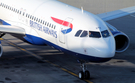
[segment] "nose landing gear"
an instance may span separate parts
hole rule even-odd
[[[85,65],[86,64],[81,62],[81,65],[82,71],[79,72],[79,78],[83,80],[84,79],[89,79],[90,78],[90,74],[88,70],[87,71],[87,66]]]

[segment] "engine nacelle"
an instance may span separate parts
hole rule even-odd
[[[1,40],[0,42],[0,58],[2,56],[3,50],[1,43]]]
[[[113,35],[114,35],[115,40],[116,44],[116,52],[118,53],[125,52],[123,51],[127,50],[128,46],[129,48],[130,41],[129,37],[124,33],[119,31],[113,26],[110,24],[106,22],[105,22],[108,27]]]
[[[125,33],[117,31],[111,31],[114,36],[116,44],[116,52],[120,53],[125,51],[129,46],[130,42],[129,38]]]

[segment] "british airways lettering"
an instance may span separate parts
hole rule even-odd
[[[30,27],[34,28],[45,33],[54,37],[57,38],[57,31],[52,30],[47,27],[43,26],[42,25],[32,21],[31,19],[30,22]]]
[[[57,38],[57,31],[51,30],[47,27],[43,26],[43,32],[47,33],[48,34],[53,36],[53,37]]]

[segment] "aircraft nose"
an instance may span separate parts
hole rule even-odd
[[[113,48],[115,47],[109,46],[108,47],[97,50],[100,52],[98,52],[98,56],[104,58],[109,58],[114,57],[115,53],[115,50]]]
[[[92,56],[93,55],[100,58],[110,58],[114,57],[115,53],[115,43],[114,38],[104,38],[106,39],[101,39],[101,40],[96,42],[96,41],[90,46],[92,46],[90,50],[92,51],[90,52]]]
[[[101,57],[108,58],[114,57],[115,53],[115,42],[113,38],[109,38],[107,39],[108,38],[104,39],[103,40],[101,43],[101,49],[99,46],[99,49],[97,49],[99,52],[99,54],[97,54]]]

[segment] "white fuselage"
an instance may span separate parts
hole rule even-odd
[[[106,25],[101,19],[94,15],[86,11],[82,11],[82,10],[71,6],[60,2],[55,0],[0,0],[0,12],[1,12],[0,16],[0,20],[3,24],[4,25],[16,26],[20,27],[24,29],[26,33],[26,35],[24,39],[33,44],[47,44],[55,48],[64,52],[75,56],[79,58],[80,59],[97,62],[104,61],[106,61],[111,58],[115,55],[115,42],[114,38]],[[75,36],[76,34],[80,29],[80,34],[77,35],[79,36]]]

